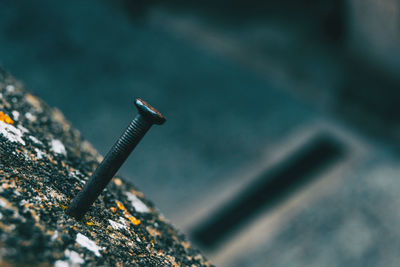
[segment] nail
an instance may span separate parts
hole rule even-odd
[[[69,215],[74,217],[79,220],[81,219],[101,193],[128,157],[133,150],[153,124],[162,125],[166,120],[164,116],[154,108],[140,98],[135,98],[135,104],[139,113],[133,120],[105,157],[101,163],[97,168],[84,187],[71,202],[66,212]]]

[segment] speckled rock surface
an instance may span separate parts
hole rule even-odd
[[[183,235],[177,232],[143,195],[140,191],[125,182],[116,176],[82,221],[77,221],[64,213],[70,201],[82,187],[102,158],[90,144],[82,139],[78,131],[73,129],[58,110],[50,107],[24,89],[22,85],[7,73],[0,69],[0,229],[0,256],[1,264],[19,265],[70,266],[80,265],[105,266],[211,266],[197,249],[193,248]]]

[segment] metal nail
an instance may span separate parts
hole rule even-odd
[[[133,120],[105,157],[101,163],[97,168],[84,187],[71,202],[66,212],[69,215],[74,217],[78,220],[82,218],[122,165],[136,146],[153,124],[161,125],[166,121],[165,117],[159,112],[140,98],[135,98],[135,104],[139,113]]]

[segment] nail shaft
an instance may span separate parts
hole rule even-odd
[[[95,171],[87,183],[74,199],[67,210],[67,214],[76,218],[77,219],[81,219],[101,193],[128,157],[133,150],[153,124],[162,124],[166,119],[157,111],[141,99],[137,99],[135,103],[139,110],[139,113],[130,124],[125,131],[113,146],[111,150],[107,154],[101,163]]]

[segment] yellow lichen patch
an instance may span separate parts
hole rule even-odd
[[[60,207],[64,210],[66,210],[68,207],[66,205],[60,204]]]
[[[96,226],[100,226],[100,224],[91,220],[88,221],[84,223],[88,226],[94,226],[92,225]]]
[[[126,209],[122,203],[118,201],[115,201],[116,204],[119,209],[123,211],[126,211]]]
[[[141,221],[130,214],[121,202],[117,201],[115,201],[116,204],[118,208],[124,212],[124,217],[128,219],[131,223],[135,225],[139,225],[141,222]]]
[[[113,181],[115,185],[120,186],[122,185],[122,180],[118,178],[114,178]]]
[[[55,161],[51,155],[48,155],[48,159],[52,164],[57,165],[57,161]]]
[[[140,220],[131,215],[126,216],[125,214],[125,217],[129,219],[131,222],[132,223],[135,225],[139,225],[141,222]]]
[[[4,122],[8,124],[13,124],[14,122],[8,115],[1,111],[0,114],[0,121]]]

